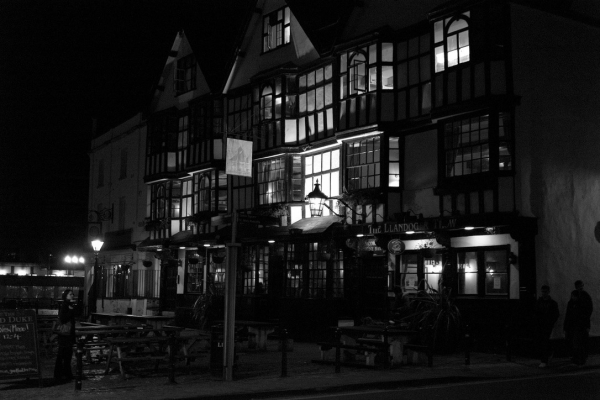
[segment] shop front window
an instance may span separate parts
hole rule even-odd
[[[507,247],[494,248],[487,249],[458,251],[456,257],[457,266],[458,294],[463,295],[504,296],[509,294],[508,251]]]

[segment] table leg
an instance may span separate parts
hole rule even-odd
[[[111,345],[107,360],[107,364],[105,372],[105,374],[108,374],[110,371],[110,365],[113,353],[114,345]]]
[[[117,346],[117,348],[118,362],[122,378],[125,379],[126,379],[126,377],[124,369],[122,360],[123,358],[123,353],[120,346]]]

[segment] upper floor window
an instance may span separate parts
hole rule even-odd
[[[177,95],[196,89],[196,64],[195,59],[193,53],[177,60],[174,79],[175,91]]]
[[[273,117],[273,97],[272,88],[269,86],[265,86],[262,90],[260,100],[260,109],[261,121],[267,120],[271,120]]]
[[[445,123],[444,128],[445,172],[446,177],[453,177],[493,171],[512,171],[512,139],[509,113],[500,113],[496,122],[495,115],[487,115],[475,116]],[[498,137],[496,141],[496,131]]]
[[[352,96],[375,91],[378,89],[378,63],[381,59],[378,48],[378,44],[376,43],[348,52],[340,54],[340,97],[343,99]],[[383,83],[386,89],[392,89],[394,80],[393,75],[393,70],[391,65],[386,64],[384,68],[386,79]],[[386,44],[384,47],[386,61],[393,59],[393,50]]]
[[[435,72],[439,72],[443,71],[447,68],[470,61],[469,28],[469,24],[470,12],[466,12],[461,15],[434,22],[435,63]]]
[[[348,144],[346,157],[347,185],[348,191],[378,187],[380,186],[381,163],[380,160],[381,156],[380,151],[380,137],[373,137]]]
[[[291,34],[290,25],[290,11],[288,7],[284,7],[265,16],[263,22],[263,52],[268,52],[284,45],[290,43]]]
[[[275,158],[264,161],[258,162],[257,167],[258,171],[257,175],[258,187],[258,205],[285,202],[285,180],[285,158]]]

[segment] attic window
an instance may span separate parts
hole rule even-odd
[[[290,29],[290,12],[288,7],[284,7],[265,16],[263,22],[263,52],[268,52],[284,45],[290,43],[291,34]]]
[[[195,66],[196,64],[195,59],[193,54],[177,59],[174,80],[174,88],[177,95],[196,89],[196,70]]]

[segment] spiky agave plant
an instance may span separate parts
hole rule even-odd
[[[418,330],[422,332],[424,336],[421,340],[428,341],[438,350],[451,350],[460,338],[462,330],[462,319],[461,314],[452,297],[450,288],[444,288],[439,291],[432,288],[425,279],[421,282],[426,289],[419,292],[413,300],[413,313],[406,317],[412,329]]]

